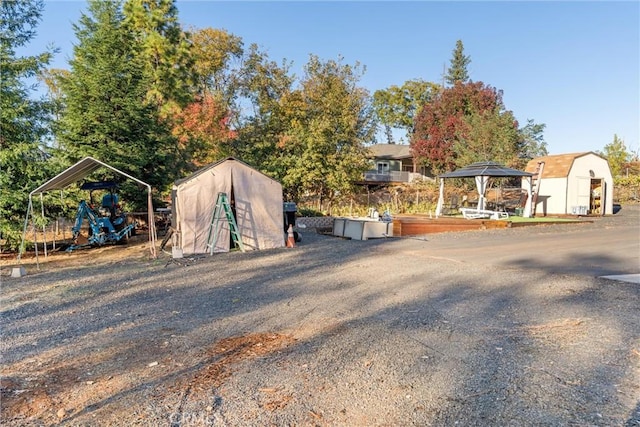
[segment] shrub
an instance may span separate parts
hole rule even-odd
[[[623,177],[618,177],[614,178],[614,201],[621,203],[640,202],[640,175],[630,175]]]
[[[297,215],[301,217],[320,217],[325,216],[323,213],[317,210],[310,208],[301,208],[297,210]]]

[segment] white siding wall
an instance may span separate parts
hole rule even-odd
[[[578,182],[578,178],[589,178],[589,183],[591,178],[600,179],[604,179],[606,184],[606,193],[604,202],[605,214],[612,214],[613,204],[613,180],[607,160],[593,154],[589,154],[575,159],[573,166],[569,174],[570,183]],[[574,193],[570,193],[567,203],[569,207],[576,204],[578,194]],[[569,185],[569,191],[573,188],[578,189],[578,183],[574,185]],[[590,171],[593,171],[593,177],[590,176]]]
[[[591,194],[591,178],[588,176],[578,176],[572,177],[569,182],[567,201],[567,212],[572,214],[574,206],[578,206],[588,210],[590,206]]]
[[[536,215],[559,214],[563,214],[567,213],[565,209],[566,208],[567,178],[548,178],[541,181],[536,209]]]

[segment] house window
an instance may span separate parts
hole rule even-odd
[[[388,174],[389,172],[389,163],[387,162],[377,162],[377,173],[380,174]]]

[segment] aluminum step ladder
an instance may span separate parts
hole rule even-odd
[[[207,246],[209,249],[209,254],[212,255],[214,251],[224,219],[227,222],[232,240],[237,247],[243,252],[245,251],[235,218],[231,209],[229,201],[226,193],[220,192],[217,197],[216,203],[213,211],[207,239]]]

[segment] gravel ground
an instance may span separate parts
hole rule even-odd
[[[630,205],[614,216],[594,219],[592,223],[436,234],[424,237],[353,241],[320,235],[303,229],[303,242],[294,248],[193,258],[148,260],[142,247],[125,251],[121,248],[84,252],[85,261],[49,266],[17,280],[2,276],[1,310],[2,396],[0,421],[3,425],[316,426],[532,426],[640,426],[640,285],[597,278],[603,274],[640,273],[640,208]]]

